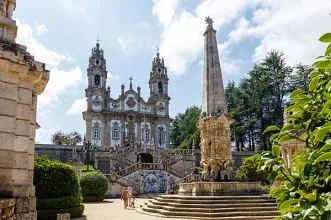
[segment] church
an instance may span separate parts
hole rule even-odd
[[[152,62],[149,81],[149,86],[150,94],[147,100],[143,99],[140,94],[141,89],[139,85],[135,91],[132,85],[132,79],[130,76],[130,85],[126,91],[124,83],[121,86],[121,94],[116,98],[111,96],[111,90],[107,83],[107,68],[103,48],[102,50],[98,41],[96,45],[92,50],[87,70],[88,85],[85,91],[87,102],[87,109],[83,113],[83,118],[86,123],[86,141],[89,141],[92,145],[106,149],[116,148],[137,145],[148,147],[168,148],[170,144],[170,124],[172,119],[169,116],[169,104],[170,98],[168,95],[168,82],[169,80],[163,58],[161,59],[158,50]]]

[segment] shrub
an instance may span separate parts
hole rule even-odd
[[[66,196],[80,196],[80,189],[79,180],[75,170],[69,165],[62,163],[59,161],[54,161],[48,160],[47,156],[35,157],[34,180],[34,184],[36,188],[36,196],[39,198],[54,198]]]
[[[38,219],[52,220],[56,220],[56,218],[57,214],[64,213],[69,213],[70,215],[70,219],[82,216],[82,215],[84,211],[84,206],[82,203],[80,206],[71,208],[61,209],[55,209],[43,210],[39,210],[37,211]]]
[[[59,209],[63,209],[71,207],[79,207],[83,200],[81,196],[65,196],[67,197],[51,198],[38,198],[37,201],[37,210]]]
[[[238,181],[243,182],[262,182],[266,181],[267,177],[267,173],[266,171],[258,170],[258,165],[261,161],[261,159],[260,155],[257,154],[243,159],[243,163],[236,173],[235,179]]]
[[[83,173],[87,172],[91,172],[95,171],[94,167],[92,167],[94,166],[89,164],[89,171],[87,171],[87,165],[85,165],[82,167],[82,171]]]
[[[75,170],[69,165],[64,164],[58,161],[53,161],[49,160],[46,156],[37,157],[35,158],[34,179],[34,184],[36,188],[37,204],[37,211],[38,219],[56,219],[56,214],[61,213],[69,213],[73,217],[77,217],[81,216],[84,210],[83,204],[81,204],[82,200],[80,193],[80,189],[79,180]]]
[[[82,190],[82,193],[83,197],[86,196],[104,196],[108,189],[108,181],[106,177],[99,171],[94,171],[96,172],[92,172],[84,173],[81,177],[80,182]]]

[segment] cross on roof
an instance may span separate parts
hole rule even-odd
[[[130,84],[132,84],[132,82],[133,78],[131,77],[128,79],[130,80]]]
[[[98,35],[97,37],[97,43],[101,42],[100,41],[100,39]]]

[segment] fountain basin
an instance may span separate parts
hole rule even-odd
[[[178,195],[195,196],[223,196],[252,195],[262,195],[263,193],[260,182],[195,182],[191,183],[183,183],[179,185]]]

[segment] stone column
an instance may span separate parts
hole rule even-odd
[[[144,178],[142,173],[140,176],[140,193],[143,194],[144,192],[144,183],[143,178]]]
[[[15,208],[15,219],[36,219],[36,207],[35,188],[33,184],[34,154],[34,144],[36,124],[37,95],[42,93],[49,79],[49,71],[47,71],[42,63],[33,61],[33,57],[26,52],[26,47],[19,45],[6,45],[9,43],[0,39],[2,44],[0,47],[0,141],[0,171],[1,175],[0,182],[0,198],[5,197],[14,198],[16,203]]]
[[[166,192],[168,195],[170,192],[170,186],[171,188],[170,184],[171,186],[170,175],[168,172],[166,180],[167,181],[167,185]]]
[[[92,123],[91,119],[87,119],[86,122],[86,137],[87,141],[90,141],[91,143],[91,136],[92,130],[91,132],[92,127]]]
[[[94,161],[94,165],[95,169],[98,169],[98,154],[96,151]]]

